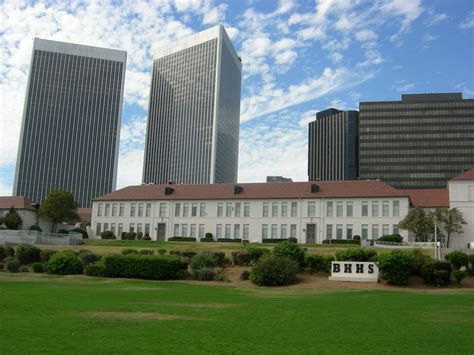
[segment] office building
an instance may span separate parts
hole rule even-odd
[[[358,111],[343,111],[332,108],[316,113],[316,120],[309,123],[308,162],[308,175],[310,181],[323,181],[354,180],[358,178]]]
[[[50,191],[56,187],[70,191],[81,207],[90,207],[93,198],[115,190],[116,182],[122,102],[127,52],[40,39],[35,37],[33,48],[23,115],[13,194],[17,196],[24,196],[34,203],[41,203]]]
[[[379,179],[398,188],[446,188],[448,180],[474,166],[474,99],[463,99],[461,93],[441,93],[439,94],[414,94],[402,95],[402,101],[361,102],[359,115],[360,125],[360,177],[364,179]]]
[[[279,183],[292,182],[294,181],[290,178],[285,177],[281,176],[267,176],[266,178],[266,182],[269,183]]]
[[[152,77],[149,104],[143,174],[143,183],[165,184],[169,181],[180,183],[203,184],[221,182],[235,182],[237,178],[240,116],[241,62],[223,26],[219,25],[158,49],[154,51]]]

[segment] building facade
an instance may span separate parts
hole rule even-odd
[[[40,203],[55,186],[73,193],[76,200],[81,207],[90,207],[93,198],[115,190],[116,182],[122,102],[126,62],[126,52],[121,51],[46,40],[35,38],[28,80],[15,176],[13,195],[24,196],[35,203]]]
[[[317,113],[315,121],[309,123],[308,160],[308,171],[309,181],[324,181],[355,180],[358,176],[358,156],[359,124],[357,111],[342,111],[332,108]]]
[[[359,158],[360,179],[380,179],[396,188],[446,188],[448,180],[474,165],[474,99],[463,99],[461,93],[449,93],[447,94],[418,94],[402,95],[402,101],[370,102],[361,102],[359,117],[360,144]]]
[[[152,79],[151,83],[143,174],[143,183],[167,184],[169,180],[179,183],[204,184],[219,182],[235,182],[237,178],[240,114],[241,72],[241,63],[223,26],[217,26],[193,35],[178,42],[158,49],[154,53]]]
[[[375,239],[383,235],[399,233],[406,238],[408,233],[398,230],[398,222],[405,217],[409,208],[409,200],[407,196],[386,184],[379,181],[343,181],[341,182],[295,183],[273,184],[269,183],[196,185],[153,185],[131,186],[96,199],[93,204],[92,219],[92,229],[97,237],[103,230],[110,230],[120,238],[122,232],[135,231],[150,236],[152,240],[166,240],[174,236],[202,238],[208,233],[212,233],[214,239],[223,238],[248,240],[252,242],[260,242],[264,239],[285,239],[293,236],[301,243],[320,243],[326,239],[351,239],[357,234],[363,239]]]

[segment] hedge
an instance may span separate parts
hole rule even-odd
[[[46,270],[48,273],[62,275],[81,274],[83,271],[83,266],[74,253],[70,251],[62,251],[64,252],[59,252],[53,255],[46,264]]]
[[[182,237],[176,236],[168,239],[168,241],[174,241],[191,242],[196,242],[196,238],[194,237]]]
[[[202,238],[201,237],[200,242],[212,242],[216,241],[212,238],[207,238],[208,237],[204,238]]]
[[[262,239],[262,243],[278,243],[286,241],[288,241],[288,239],[286,238],[281,239],[275,238],[271,239],[273,238],[264,238],[266,239]]]
[[[330,255],[305,254],[305,262],[306,270],[311,273],[319,272],[323,272],[330,273],[331,269],[331,262],[335,260],[334,256]]]
[[[69,233],[79,233],[81,234],[83,239],[88,239],[88,235],[87,231],[84,230],[79,228],[75,228],[71,230],[70,229]]]
[[[449,284],[452,268],[450,263],[442,261],[433,261],[426,264],[422,268],[421,275],[425,283],[436,286],[443,286]]]
[[[272,254],[278,256],[287,257],[293,260],[297,263],[299,267],[303,267],[305,260],[305,251],[301,247],[294,243],[289,241],[285,241],[277,244],[272,250]]]
[[[238,238],[234,239],[230,238],[218,238],[217,241],[220,242],[232,242],[241,243],[242,241],[242,239]]]
[[[16,249],[16,257],[19,262],[23,265],[28,264],[30,264],[34,262],[40,262],[41,260],[40,256],[41,250],[37,247],[33,245],[27,244],[19,244]]]
[[[349,249],[340,250],[336,252],[335,257],[336,255],[336,260],[341,261],[358,261],[360,262],[375,261],[378,253],[374,250],[369,249],[353,248],[347,248]]]
[[[464,267],[468,268],[469,259],[467,254],[464,253],[460,251],[453,251],[445,256],[445,259],[452,265],[453,269],[457,269],[458,271],[461,267],[465,266]]]
[[[250,265],[252,261],[251,255],[248,251],[242,250],[238,250],[240,251],[232,251],[231,254],[233,262],[234,265],[239,266],[246,266]]]
[[[116,236],[110,231],[104,231],[100,233],[101,237],[101,239],[116,239]]]
[[[104,267],[103,271],[103,275],[107,277],[117,277],[134,278],[159,280],[172,279],[181,279],[186,275],[187,265],[178,258],[169,256],[147,256],[111,254],[103,257],[102,262]]]
[[[392,235],[386,235],[382,236],[377,239],[379,241],[389,242],[398,243],[402,243],[403,239],[399,234],[396,234]]]
[[[412,254],[402,251],[398,250],[394,250],[387,254],[382,254],[379,258],[378,264],[381,276],[382,279],[386,280],[390,283],[396,285],[407,285],[412,270],[414,258]]]
[[[327,239],[322,241],[322,244],[349,244],[360,245],[360,240],[353,239],[349,240],[345,239],[335,239],[327,240]]]
[[[296,275],[298,271],[298,265],[295,261],[283,256],[274,256],[272,255],[259,260],[255,267],[251,271],[250,276],[250,280],[254,283],[261,286],[277,286],[293,284],[297,281]]]

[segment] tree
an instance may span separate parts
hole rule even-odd
[[[453,233],[463,233],[462,226],[463,224],[467,224],[463,217],[463,213],[456,208],[446,209],[448,208],[443,208],[438,210],[436,214],[437,221],[441,222],[440,223],[440,228],[445,232],[447,237],[446,244],[446,248],[449,248],[450,236]]]
[[[4,217],[2,221],[6,226],[9,229],[17,230],[22,225],[23,221],[16,209],[12,206],[9,211]]]
[[[79,205],[75,202],[73,194],[67,191],[58,189],[56,188],[48,194],[42,205],[39,210],[39,216],[49,219],[52,223],[52,232],[54,232],[58,223],[75,221],[79,221],[79,217],[76,211]]]
[[[415,234],[416,240],[427,241],[429,236],[431,236],[434,232],[434,213],[420,208],[416,208],[409,211],[408,215],[398,224],[400,229],[409,231]]]

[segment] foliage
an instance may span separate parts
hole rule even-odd
[[[165,255],[167,251],[166,249],[158,249],[157,251],[159,255]]]
[[[249,280],[250,276],[250,271],[246,270],[243,270],[240,276],[240,280]]]
[[[224,252],[216,251],[211,251],[207,252],[207,254],[214,258],[217,266],[224,266],[226,263],[225,254]],[[180,254],[183,255],[183,253]]]
[[[19,271],[22,272],[28,272],[31,270],[27,267],[29,266],[23,265],[21,266]]]
[[[58,252],[59,253],[54,254],[46,264],[46,272],[53,274],[64,275],[81,274],[83,271],[83,266],[74,253],[68,251]]]
[[[168,241],[176,241],[191,242],[195,242],[196,240],[196,238],[192,237],[184,237],[176,236],[168,239]]]
[[[251,255],[248,251],[244,250],[240,250],[236,251],[232,251],[231,254],[232,260],[234,265],[239,266],[247,266],[251,264],[252,260]]]
[[[33,230],[35,231],[42,232],[42,228],[38,225],[34,224],[33,226],[32,224],[29,228],[29,230]]]
[[[250,255],[251,261],[251,263],[254,263],[258,262],[259,259],[266,255],[270,254],[270,250],[264,248],[253,246],[249,247],[247,247],[246,250]]]
[[[447,238],[446,241],[446,247],[449,248],[450,239],[451,233],[459,233],[457,234],[463,233],[462,225],[467,224],[463,217],[463,213],[456,208],[446,209],[448,208],[443,208],[438,211],[436,216],[441,228],[445,233]]]
[[[353,238],[354,239],[349,240],[339,239],[323,240],[322,244],[345,244],[345,245],[349,244],[360,245],[360,240],[357,240]]]
[[[214,256],[209,254],[210,253],[200,253],[193,257],[190,262],[190,266],[192,271],[194,271],[198,269],[207,268],[213,268],[217,266],[217,260]]]
[[[4,260],[6,257],[10,256],[8,250],[5,246],[1,245],[0,246],[0,262]]]
[[[230,242],[241,243],[242,241],[242,239],[238,238],[232,239],[234,238],[219,238],[218,237],[217,242]]]
[[[193,270],[192,273],[194,279],[202,281],[209,281],[214,280],[214,279],[216,275],[213,269],[211,268],[204,267],[202,268]]]
[[[390,242],[397,243],[402,243],[403,239],[399,234],[396,234],[392,235],[386,235],[381,237],[376,240],[380,241]]]
[[[135,240],[136,238],[136,233],[134,232],[123,232],[121,237],[123,241],[124,240]]]
[[[138,232],[136,238],[138,240],[142,240],[143,238],[143,232]]]
[[[300,268],[304,266],[305,258],[305,251],[301,247],[294,243],[287,241],[279,243],[272,249],[272,254],[278,256],[287,257],[295,261]]]
[[[355,248],[350,248],[346,249],[337,251],[335,256],[337,261],[361,261],[359,262],[375,261],[377,256],[377,252],[371,249]]]
[[[453,251],[445,256],[445,259],[452,265],[453,269],[459,270],[462,267],[468,267],[468,255],[460,251]]]
[[[41,206],[39,210],[38,215],[51,221],[52,223],[52,231],[54,233],[57,223],[78,221],[80,219],[76,211],[79,205],[75,202],[73,194],[67,191],[56,188],[49,193]]]
[[[320,272],[324,272],[329,273],[331,270],[331,263],[335,260],[334,256],[330,255],[307,254],[305,256],[305,266],[307,271],[313,273]]]
[[[88,239],[88,235],[86,230],[78,228],[74,228],[69,231],[69,233],[79,233],[81,234],[83,239]]]
[[[143,237],[142,240],[147,241],[151,241],[151,237],[147,235]]]
[[[354,235],[352,239],[352,240],[357,241],[360,243],[361,239],[361,236],[359,235]]]
[[[382,279],[387,280],[390,284],[399,285],[406,285],[410,276],[413,264],[413,256],[409,253],[404,252],[399,250],[394,250],[389,253],[379,256],[378,265],[381,276]]]
[[[43,273],[44,271],[44,264],[41,262],[36,262],[31,265],[33,270],[33,272],[38,273]]]
[[[201,237],[200,242],[214,242],[216,241],[212,238],[207,238],[208,237],[204,238],[202,238]]]
[[[451,264],[447,262],[433,260],[432,262],[428,263],[423,266],[421,275],[425,283],[436,286],[443,286],[449,284],[450,280],[450,277],[452,269]]]
[[[468,257],[468,272],[470,276],[474,276],[474,254],[470,254]]]
[[[78,254],[78,258],[80,262],[83,266],[94,263],[100,260],[100,257],[90,251],[83,251]]]
[[[190,259],[194,257],[196,254],[197,256],[197,252],[193,251],[182,251],[181,253],[180,251],[180,256],[184,258]]]
[[[112,231],[104,231],[99,235],[101,235],[101,239],[108,239],[108,240],[112,239],[116,239],[116,237],[113,233]]]
[[[44,263],[46,263],[53,255],[57,253],[57,251],[45,249],[42,249],[40,252],[40,261]]]
[[[105,276],[104,270],[104,266],[102,262],[96,262],[94,263],[85,265],[84,270],[84,274],[88,276],[101,277]]]
[[[431,236],[434,232],[434,213],[421,208],[416,208],[410,210],[406,217],[398,224],[400,229],[409,231],[415,234],[416,238],[422,241],[427,241],[429,236]]]
[[[456,269],[453,271],[453,275],[456,281],[458,289],[460,287],[463,279],[467,277],[467,272],[463,270]]]
[[[147,249],[143,249],[139,251],[138,254],[141,255],[154,255],[154,251],[152,250]]]
[[[187,265],[186,263],[175,257],[165,256],[147,256],[131,255],[111,254],[103,257],[102,260],[104,267],[104,276],[111,277],[139,278],[144,279],[179,279],[186,275]]]
[[[9,211],[2,219],[4,224],[6,225],[7,229],[18,230],[22,224],[23,222],[22,218],[21,218],[16,209],[12,206],[9,210]]]
[[[413,258],[412,267],[411,271],[412,275],[416,275],[421,276],[422,269],[425,264],[430,263],[433,259],[429,256],[424,254],[422,250],[420,249],[414,249],[410,252]]]
[[[16,249],[16,257],[18,260],[22,265],[34,263],[32,262],[38,262],[41,260],[40,255],[41,250],[37,247],[33,245],[27,244],[19,244]]]
[[[209,232],[208,232],[206,233],[205,234],[205,238],[208,239],[213,239],[213,234]]]
[[[298,241],[296,237],[290,237],[289,236],[288,241],[293,243],[297,243]]]
[[[16,259],[12,259],[8,261],[7,261],[5,266],[8,271],[12,273],[20,272],[19,271],[21,266],[20,262]]]
[[[296,282],[296,277],[299,267],[298,263],[294,260],[284,256],[271,255],[260,259],[251,271],[249,279],[254,283],[261,286],[279,286],[292,284]]]
[[[126,249],[122,249],[121,252],[124,255],[134,254],[138,254],[138,250],[131,248],[124,248]]]
[[[264,238],[266,239],[262,239],[262,243],[278,243],[286,241],[288,241],[288,239],[270,238]]]

